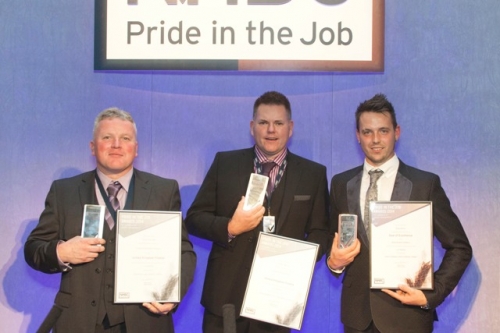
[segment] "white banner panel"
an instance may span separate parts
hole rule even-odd
[[[96,0],[95,69],[206,69],[229,70],[318,70],[322,71],[343,70],[383,71],[383,21],[384,1],[380,0],[161,0]]]

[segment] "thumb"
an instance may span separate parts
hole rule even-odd
[[[398,286],[400,290],[401,290],[406,293],[411,293],[413,290],[414,289],[406,285],[402,284]]]

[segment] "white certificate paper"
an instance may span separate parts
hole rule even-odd
[[[241,316],[295,329],[300,330],[306,305],[319,245],[272,234],[260,232],[259,238],[241,311]]]
[[[375,289],[387,288],[397,290],[399,285],[404,284],[416,289],[433,290],[433,247],[432,202],[425,202],[371,202],[370,207],[372,219],[370,227],[370,256],[371,274],[370,288]]]
[[[180,302],[180,256],[182,216],[180,212],[152,211],[132,211],[120,210],[117,214],[117,229],[114,303],[139,303],[156,301],[161,302]]]

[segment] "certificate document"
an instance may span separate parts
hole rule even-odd
[[[119,303],[168,302],[180,302],[180,254],[182,222],[181,212],[153,211],[135,211],[119,210],[117,214],[117,225],[115,279],[114,302]]]
[[[370,228],[370,262],[371,268],[370,285],[371,289],[398,289],[398,285],[405,284],[413,288],[428,290],[433,289],[433,237],[432,214],[432,202],[384,202],[379,201],[369,203],[372,218]]]
[[[319,245],[271,234],[261,232],[259,238],[240,314],[242,316],[266,322],[299,330],[301,326],[318,251]]]

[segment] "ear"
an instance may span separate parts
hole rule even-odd
[[[293,120],[290,120],[290,125],[289,134],[289,138],[292,136],[293,132],[294,124]]]
[[[397,125],[395,131],[395,141],[398,141],[401,133],[401,129],[399,125]]]
[[[90,141],[89,146],[92,154],[93,156],[97,155],[95,153],[95,143],[92,141]]]
[[[360,141],[360,134],[358,130],[356,130],[356,137],[359,145]]]
[[[254,124],[254,120],[251,120],[250,123],[250,132],[252,136],[253,137],[254,137],[254,133],[253,129],[255,122]]]

